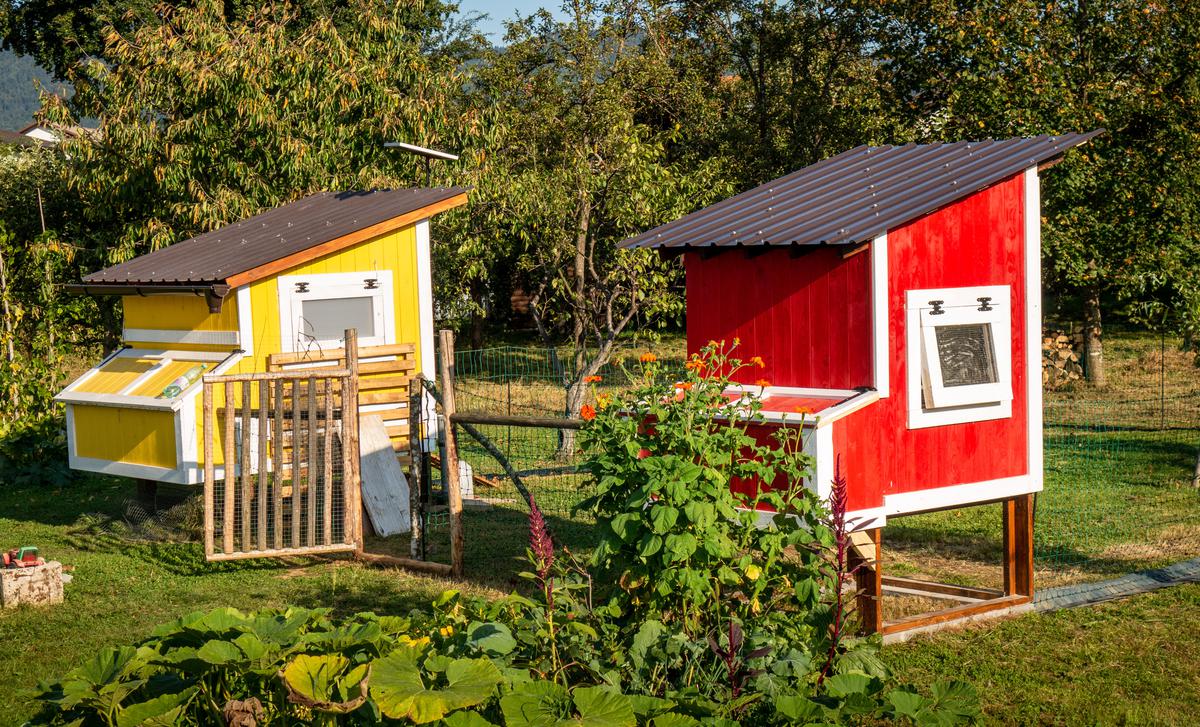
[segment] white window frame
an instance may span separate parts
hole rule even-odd
[[[300,353],[316,348],[327,350],[342,348],[343,338],[324,340],[301,337],[300,319],[303,301],[359,297],[372,297],[376,335],[358,337],[359,346],[387,345],[396,343],[393,276],[390,269],[358,272],[284,276],[277,278],[279,302],[281,344],[285,351]],[[306,283],[307,290],[298,293],[296,283]],[[366,281],[374,278],[376,287],[371,289],[366,288]]]
[[[1012,417],[1011,286],[973,286],[958,288],[911,290],[906,293],[908,427],[912,429]],[[943,383],[939,359],[936,354],[936,326],[989,324],[997,382],[968,386],[945,387]],[[988,298],[987,310],[980,310],[982,297]],[[935,308],[930,301],[941,301]]]

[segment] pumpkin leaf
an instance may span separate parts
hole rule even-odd
[[[457,659],[450,662],[445,669],[446,687],[430,687],[422,678],[421,672],[410,651],[398,651],[373,662],[370,694],[385,716],[394,719],[407,719],[419,724],[437,721],[455,710],[480,704],[488,700],[503,679],[499,669],[488,659]]]
[[[288,690],[289,701],[318,711],[334,713],[346,713],[355,710],[366,701],[369,672],[361,666],[350,670],[351,660],[339,654],[321,655],[299,655],[280,671],[279,675]],[[357,685],[359,694],[346,702],[341,698]]]

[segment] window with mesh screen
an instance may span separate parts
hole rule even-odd
[[[357,328],[359,338],[368,338],[376,336],[374,302],[373,297],[350,297],[346,298],[315,299],[303,300],[301,304],[301,325],[303,333],[317,340],[332,340],[341,339],[346,328]]]
[[[992,384],[998,381],[990,323],[936,326],[935,333],[943,387],[953,387]]]

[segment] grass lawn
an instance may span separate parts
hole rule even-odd
[[[1189,584],[1094,607],[1034,615],[918,638],[906,644],[884,648],[884,660],[902,681],[923,685],[937,680],[962,679],[975,685],[990,724],[1133,725],[1196,725],[1200,711],[1200,620],[1194,617],[1200,606],[1200,584]]]
[[[19,725],[35,711],[28,694],[40,679],[56,677],[105,646],[124,644],[146,637],[153,626],[193,611],[226,605],[247,609],[295,604],[310,607],[328,607],[343,615],[365,610],[398,615],[426,604],[443,590],[461,587],[449,581],[345,563],[298,560],[205,564],[199,545],[170,543],[131,544],[122,538],[105,534],[107,517],[120,516],[133,488],[127,480],[84,480],[68,490],[0,488],[0,537],[6,545],[38,545],[45,555],[75,567],[73,582],[67,586],[65,604],[48,609],[22,609],[0,612],[0,674],[5,676],[5,688],[0,691],[0,725]]]

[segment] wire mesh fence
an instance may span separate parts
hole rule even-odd
[[[1200,438],[1200,385],[1192,393],[1136,399],[1111,398],[1091,390],[1047,394],[1045,405],[1045,490],[1036,499],[1037,559],[1040,572],[1055,572],[1054,582],[1083,578],[1095,573],[1116,573],[1200,555],[1200,488],[1192,486]],[[540,416],[563,416],[572,358],[563,351],[510,347],[456,352],[455,393],[459,410]],[[507,425],[481,425],[477,427],[500,450],[518,472],[559,540],[573,550],[586,551],[594,542],[596,522],[575,507],[590,494],[590,481],[581,468],[582,457],[563,430]],[[471,477],[464,508],[468,574],[504,580],[519,570],[526,544],[528,506],[494,457],[468,436],[459,436],[460,458],[469,464]],[[936,552],[946,544],[991,537],[975,518],[937,515],[919,529],[923,549]],[[606,366],[600,386],[616,394],[630,383],[620,365]],[[944,555],[950,560],[975,557],[949,546]],[[428,523],[432,537],[445,526],[434,513]],[[998,531],[994,543],[976,552],[1000,551]]]

